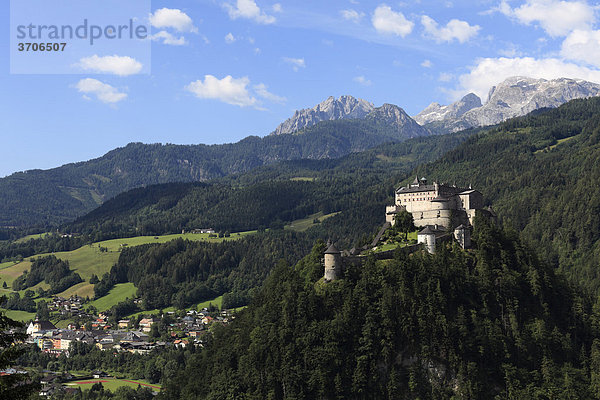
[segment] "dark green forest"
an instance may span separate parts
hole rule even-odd
[[[515,234],[506,233],[481,218],[475,222],[474,250],[466,252],[456,246],[448,246],[433,256],[423,253],[411,256],[400,253],[390,262],[369,261],[363,266],[348,269],[341,280],[325,284],[321,281],[323,243],[294,267],[279,263],[249,307],[231,325],[216,332],[205,350],[186,359],[185,371],[167,380],[162,398],[251,399],[489,399],[494,398],[517,399],[531,398],[592,399],[599,395],[600,342],[599,337],[600,308],[581,295],[520,242]]]
[[[255,292],[262,284],[275,263],[283,259],[294,263],[310,250],[311,244],[306,235],[290,232],[278,231],[252,235],[242,239],[220,243],[193,242],[180,239],[159,245],[155,244],[134,247],[123,250],[116,265],[95,286],[96,297],[104,296],[114,284],[126,282],[134,283],[142,300],[141,308],[147,310],[158,309],[174,306],[181,309],[226,294],[232,299],[236,299],[238,305],[228,301],[224,306],[231,308],[247,304]],[[125,315],[134,311],[126,310]]]
[[[375,119],[326,121],[293,135],[280,135],[263,137],[250,136],[236,143],[219,145],[187,145],[131,143],[125,147],[113,150],[101,157],[90,161],[75,163],[48,170],[34,170],[15,173],[0,180],[0,227],[14,226],[19,227],[33,226],[43,228],[54,227],[67,222],[92,210],[106,200],[133,188],[162,183],[206,181],[238,173],[242,173],[264,165],[276,163],[284,160],[338,158],[350,153],[363,151],[383,143],[400,142],[410,138],[404,133]],[[429,133],[423,128],[424,135]]]
[[[585,100],[575,100],[556,109],[508,121],[493,129],[479,133],[440,159],[418,168],[418,173],[441,181],[471,184],[483,193],[488,203],[492,204],[503,224],[521,233],[521,237],[539,252],[545,261],[557,268],[565,275],[597,294],[600,287],[599,261],[600,257],[600,147],[600,99],[592,98]]]
[[[415,138],[402,143],[390,144],[336,159],[290,161],[258,168],[246,173],[238,174],[208,183],[179,183],[156,185],[131,190],[106,201],[101,207],[60,228],[77,236],[64,238],[57,234],[41,239],[33,239],[26,242],[0,242],[0,260],[15,260],[37,254],[73,250],[85,244],[101,240],[145,234],[156,235],[179,232],[183,229],[211,228],[232,232],[265,228],[279,228],[285,223],[319,212],[343,212],[323,226],[327,233],[350,245],[364,232],[367,236],[380,222],[381,210],[389,200],[394,186],[416,165],[442,156],[448,149],[456,147],[476,131],[470,131],[446,136]],[[281,195],[286,202],[276,199],[275,194]],[[293,180],[295,178],[315,179],[311,181]]]

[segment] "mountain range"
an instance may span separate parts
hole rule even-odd
[[[445,106],[434,102],[414,117],[415,121],[437,133],[454,132],[468,128],[485,126],[497,124],[510,118],[521,116],[542,108],[555,108],[573,99],[592,97],[600,95],[600,85],[582,80],[562,78],[550,80],[538,79],[516,76],[507,79],[490,90],[485,105],[476,94],[470,93],[455,103]]]
[[[33,170],[13,174],[0,180],[0,227],[21,227],[32,226],[55,227],[90,211],[112,197],[131,189],[148,185],[173,182],[204,182],[286,160],[337,158],[387,143],[463,130],[467,128],[489,125],[542,108],[555,107],[572,99],[600,95],[600,85],[580,80],[567,79],[543,80],[520,77],[512,77],[492,88],[485,104],[475,94],[469,94],[456,103],[446,106],[433,103],[412,119],[401,107],[388,103],[376,108],[372,103],[350,96],[330,97],[313,108],[297,111],[271,134],[263,138],[251,136],[233,144],[213,145],[170,145],[133,143],[111,151],[100,158],[47,170]]]

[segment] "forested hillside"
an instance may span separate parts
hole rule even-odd
[[[0,180],[0,226],[55,226],[69,221],[95,208],[107,199],[133,188],[160,183],[206,181],[232,174],[244,172],[263,165],[271,164],[284,160],[338,158],[353,152],[363,151],[381,144],[403,141],[410,138],[399,134],[395,128],[381,123],[377,120],[341,120],[323,122],[297,134],[260,137],[250,136],[237,143],[210,146],[204,145],[143,144],[134,142],[123,148],[116,149],[97,159],[68,165],[49,170],[35,170],[17,173]]]
[[[350,268],[341,280],[325,284],[321,281],[323,244],[316,246],[312,253],[294,267],[279,263],[250,307],[230,326],[217,331],[206,349],[188,359],[183,372],[167,381],[161,397],[169,399],[190,398],[206,399],[229,398],[315,399],[319,398],[428,399],[553,398],[592,399],[599,393],[597,370],[600,366],[599,326],[600,314],[590,304],[516,239],[484,220],[477,220],[474,234],[475,250],[466,252],[456,246],[445,248],[434,256],[423,253],[411,256],[400,254],[389,262],[368,261],[365,266]]]
[[[66,231],[89,235],[95,240],[144,234],[152,235],[179,232],[183,229],[211,227],[219,231],[240,231],[272,227],[280,227],[285,223],[319,212],[326,214],[341,211],[348,214],[367,208],[379,207],[377,219],[367,222],[366,230],[380,222],[385,201],[391,196],[394,185],[416,165],[439,157],[465,140],[475,131],[429,138],[420,138],[396,144],[389,144],[364,152],[352,154],[338,159],[289,161],[259,168],[247,173],[234,175],[206,184],[199,183],[158,185],[133,190],[117,196],[95,210],[64,227]]]
[[[600,98],[575,100],[557,109],[508,121],[489,131],[483,131],[440,159],[418,169],[419,173],[438,180],[448,182],[472,183],[474,188],[479,189],[493,206],[503,224],[520,232],[522,238],[538,250],[545,260],[576,281],[597,292],[600,287],[600,273],[598,267],[600,256],[600,141]]]

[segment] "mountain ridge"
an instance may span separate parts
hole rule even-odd
[[[579,79],[559,78],[550,80],[530,78],[521,76],[512,76],[490,89],[487,100],[484,104],[477,105],[475,97],[481,101],[476,95],[471,93],[456,102],[446,106],[442,106],[435,102],[413,117],[417,122],[426,127],[439,133],[454,132],[470,128],[497,124],[510,118],[522,116],[542,108],[555,108],[571,100],[580,98],[595,97],[600,95],[600,84]],[[458,109],[463,109],[462,113],[452,112]],[[469,97],[470,101],[464,102]]]

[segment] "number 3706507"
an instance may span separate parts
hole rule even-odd
[[[57,52],[65,50],[67,43],[26,43],[20,42],[22,43],[18,43],[18,51],[22,52],[24,51],[45,52],[45,51],[49,52],[53,51]]]

